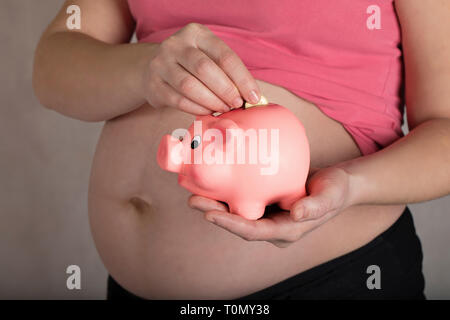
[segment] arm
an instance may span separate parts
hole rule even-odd
[[[294,204],[289,215],[282,212],[253,222],[233,214],[227,214],[228,208],[222,203],[194,195],[189,200],[189,206],[205,212],[206,219],[246,240],[268,241],[279,247],[285,247],[319,226],[349,206],[367,204],[401,204],[424,201],[450,194],[450,44],[448,38],[450,31],[450,3],[445,0],[397,0],[396,5],[401,24],[406,71],[406,99],[408,123],[411,130],[409,134],[379,152],[342,163],[328,168],[312,170],[307,182],[308,196],[301,199]]]
[[[396,0],[396,6],[402,29],[402,39],[406,72],[406,101],[408,124],[411,130],[409,134],[388,147],[374,154],[345,163],[340,166],[350,174],[352,203],[365,204],[396,204],[418,202],[432,199],[450,194],[450,42],[448,36],[450,32],[450,2],[443,0],[424,1],[420,0]]]
[[[86,121],[98,121],[105,120],[129,111],[144,103],[144,99],[140,98],[134,91],[139,81],[137,71],[151,47],[142,45],[122,45],[130,40],[134,29],[134,24],[125,1],[117,0],[112,1],[106,0],[93,1],[85,0],[78,0],[65,3],[56,17],[43,34],[36,50],[34,63],[33,84],[37,96],[42,104],[63,114]],[[81,9],[81,30],[71,31],[66,28],[66,8],[71,4],[77,4]]]
[[[133,110],[147,102],[154,107],[174,107],[193,114],[208,114],[215,111],[226,112],[232,107],[240,107],[243,102],[242,98],[255,103],[259,101],[259,90],[255,80],[237,55],[223,42],[205,27],[194,23],[186,26],[160,44],[143,43],[135,44],[128,44],[134,30],[134,23],[125,0],[75,0],[66,2],[57,16],[44,33],[36,50],[33,77],[33,84],[36,95],[42,104],[65,115],[88,121],[101,121],[110,119]],[[71,4],[77,4],[81,10],[81,30],[70,31],[66,27],[66,8]]]

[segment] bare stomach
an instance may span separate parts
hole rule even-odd
[[[204,220],[203,215],[187,206],[188,192],[177,185],[177,175],[160,170],[156,162],[156,153],[160,137],[176,128],[187,128],[193,120],[193,116],[171,109],[157,110],[146,105],[135,111],[106,123],[98,144],[93,164],[89,192],[89,215],[92,232],[99,254],[108,271],[122,286],[137,295],[151,299],[228,299],[240,297],[262,289],[315,266],[349,252],[367,243],[395,222],[405,206],[358,206],[347,209],[288,248],[281,249],[265,242],[248,242]],[[259,82],[262,92],[272,101],[291,109],[304,124],[311,147],[311,166],[322,167],[360,156],[360,151],[351,137],[340,124],[326,116],[312,104],[279,87],[263,82]]]

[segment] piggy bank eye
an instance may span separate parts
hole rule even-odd
[[[199,146],[201,141],[201,137],[197,135],[196,137],[195,135],[191,143],[191,149],[195,149]]]

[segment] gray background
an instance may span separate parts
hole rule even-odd
[[[87,213],[87,189],[91,162],[102,124],[90,124],[63,117],[41,107],[32,92],[31,79],[33,52],[41,33],[63,3],[61,0],[0,0],[0,7],[0,299],[22,298],[103,299],[105,295],[107,274],[96,252],[89,229]],[[450,298],[450,256],[448,246],[450,223],[450,196],[442,199],[410,206],[413,212],[418,233],[422,240],[424,252],[424,270],[426,278],[426,293],[429,298]],[[82,290],[66,290],[66,267],[72,264],[80,265],[82,272]]]

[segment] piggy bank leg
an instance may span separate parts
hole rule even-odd
[[[247,202],[239,202],[237,203],[231,203],[229,204],[230,212],[236,214],[237,214],[247,219],[252,220],[256,220],[260,218],[264,215],[265,208],[265,204],[263,203]]]

